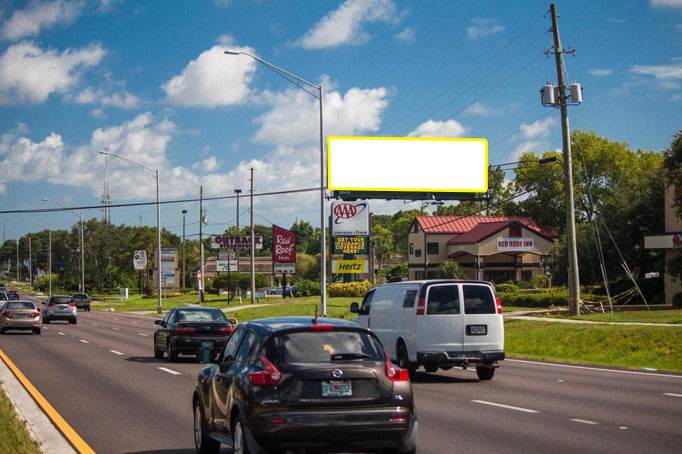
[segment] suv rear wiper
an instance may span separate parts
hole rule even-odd
[[[331,361],[337,361],[357,359],[366,359],[371,358],[371,356],[367,354],[361,353],[337,353],[331,355]]]

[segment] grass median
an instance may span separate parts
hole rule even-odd
[[[625,325],[575,324],[554,323],[519,320],[505,320],[505,351],[509,357],[600,365],[636,369],[651,368],[663,371],[682,372],[682,329],[674,327],[638,326]]]
[[[648,310],[644,308],[633,309],[620,309],[612,314],[609,312],[602,314],[586,314],[578,316],[556,315],[542,315],[553,318],[562,318],[584,320],[602,322],[629,323],[653,323],[682,324],[682,309],[658,308],[652,308],[652,310]],[[608,307],[604,308],[608,311]]]
[[[30,435],[26,427],[25,422],[19,419],[16,414],[13,407],[6,394],[4,389],[0,388],[0,452],[5,453],[30,454],[39,454],[42,452],[39,445]]]

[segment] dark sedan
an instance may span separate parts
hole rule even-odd
[[[208,349],[218,352],[224,347],[227,337],[234,329],[221,310],[211,308],[193,307],[173,308],[163,320],[156,320],[154,324],[159,325],[154,335],[154,356],[160,360],[166,352],[169,361],[176,361],[179,354],[187,354],[196,355],[197,351],[202,348]]]
[[[416,452],[417,419],[408,371],[393,365],[375,334],[355,322],[331,319],[313,319],[308,316],[247,321],[239,325],[218,357],[199,373],[193,399],[195,443],[198,453],[219,453],[221,443],[232,446],[235,453],[250,453],[307,449],[318,451],[377,451],[406,454]]]

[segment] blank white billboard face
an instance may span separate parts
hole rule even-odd
[[[479,139],[345,137],[328,137],[328,190],[446,192],[487,192],[487,139]]]

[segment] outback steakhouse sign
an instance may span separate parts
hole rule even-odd
[[[251,248],[250,235],[211,235],[211,248],[214,249],[228,248],[247,249]],[[262,236],[255,236],[255,249],[262,249]]]
[[[534,238],[497,238],[497,251],[529,251],[534,249]]]
[[[332,203],[332,221],[331,225],[332,231],[332,235],[369,235],[369,205],[367,201],[355,202],[347,202],[340,201]]]
[[[292,232],[275,225],[273,225],[273,263],[296,263],[296,235]]]

